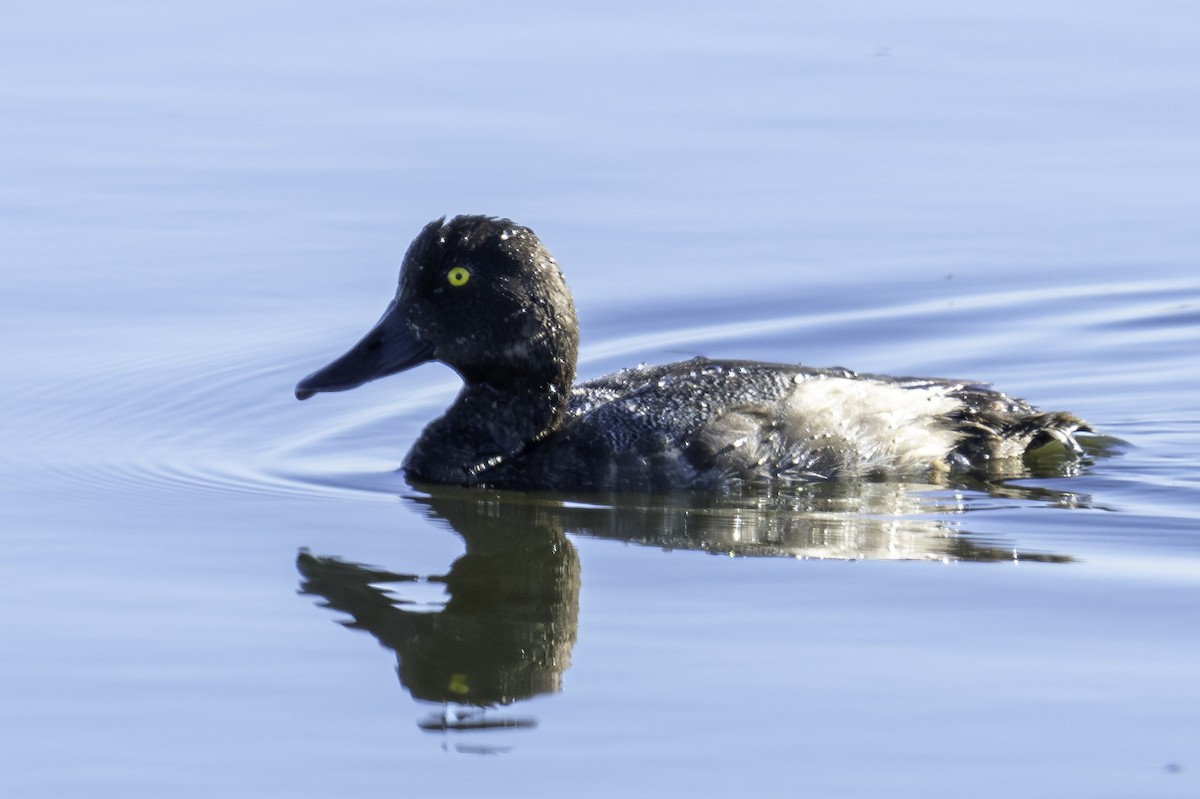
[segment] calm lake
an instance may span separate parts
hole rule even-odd
[[[1186,3],[747,2],[560,4],[64,2],[9,5],[0,28],[0,327],[5,337],[0,522],[0,794],[5,797],[660,796],[1189,797],[1200,795],[1200,288],[1200,7]],[[451,401],[460,383],[440,364],[298,404],[293,384],[349,347],[384,311],[407,243],[433,217],[461,213],[501,214],[533,228],[561,263],[582,322],[579,378],[700,355],[984,380],[1044,408],[1078,413],[1104,435],[1101,449],[1077,466],[987,482],[833,484],[777,500],[631,496],[571,497],[409,487],[395,470],[421,429]]]

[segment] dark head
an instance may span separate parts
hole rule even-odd
[[[554,260],[532,231],[507,220],[476,216],[458,216],[447,222],[442,218],[427,225],[411,244],[402,264],[397,294],[377,324],[348,353],[302,380],[296,387],[296,398],[304,400],[318,392],[346,390],[431,360],[442,361],[456,370],[468,384],[487,384],[501,391],[527,390],[537,386],[553,386],[566,393],[574,379],[578,340],[577,323],[571,296]]]

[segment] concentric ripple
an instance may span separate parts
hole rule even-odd
[[[22,420],[10,439],[8,485],[18,491],[25,480],[53,478],[79,490],[117,492],[148,502],[180,495],[393,496],[406,490],[394,470],[421,427],[440,412],[457,390],[457,380],[444,370],[428,367],[359,391],[302,404],[292,398],[294,381],[337,350],[293,323],[265,329],[260,322],[227,327],[215,347],[210,329],[179,329],[172,340],[146,342],[136,329],[115,331],[77,363],[61,364],[5,395],[10,417]],[[936,299],[890,304],[882,300],[845,311],[809,311],[680,327],[648,314],[633,329],[584,346],[579,375],[586,378],[638,360],[669,360],[680,345],[710,355],[801,361],[807,348],[826,354],[845,341],[843,363],[871,367],[888,358],[896,372],[939,366],[977,371],[1039,404],[1054,402],[1094,418],[1096,392],[1121,392],[1144,408],[1157,402],[1152,386],[1114,379],[1103,367],[1109,349],[1138,350],[1134,376],[1184,375],[1198,340],[1196,280],[1064,286],[1051,290],[956,291]],[[1091,418],[1103,431],[1134,439],[1139,428],[1123,419]],[[1056,367],[1052,341],[1059,336],[1072,340],[1073,365]],[[1024,340],[1026,328],[1035,329],[1043,350],[1032,356],[1011,342]],[[926,505],[905,513],[929,513]],[[688,318],[687,307],[672,318]],[[303,353],[294,342],[307,339]]]

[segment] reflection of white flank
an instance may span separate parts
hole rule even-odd
[[[978,538],[965,531],[969,511],[993,506],[986,494],[918,483],[844,481],[811,485],[769,497],[759,495],[719,499],[682,496],[608,495],[608,505],[579,501],[564,502],[559,496],[434,486],[432,495],[410,494],[405,498],[449,520],[464,537],[494,533],[494,527],[526,531],[542,529],[672,550],[703,551],[714,555],[856,560],[1021,561],[1069,562],[1069,556],[1023,550],[1009,541]],[[1029,497],[1045,503],[1051,496]]]

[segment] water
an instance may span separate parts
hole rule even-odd
[[[1198,13],[1186,4],[1093,4],[1085,14],[1042,4],[698,4],[433,8],[363,2],[327,6],[61,2],[10,9],[0,32],[0,215],[5,441],[0,610],[0,793],[6,796],[308,796],[401,790],[411,795],[762,795],[1193,796],[1200,772],[1200,544],[1198,517],[1200,286],[1194,221],[1200,197]],[[455,376],[438,365],[301,405],[290,394],[296,380],[348,346],[385,306],[405,244],[433,216],[462,212],[502,213],[536,229],[563,265],[581,313],[581,376],[699,354],[983,379],[1046,408],[1073,410],[1119,443],[1072,473],[984,484],[836,486],[777,503],[546,497],[412,490],[393,472],[405,449],[455,392]],[[447,696],[506,703],[483,717],[490,729],[433,731]]]

